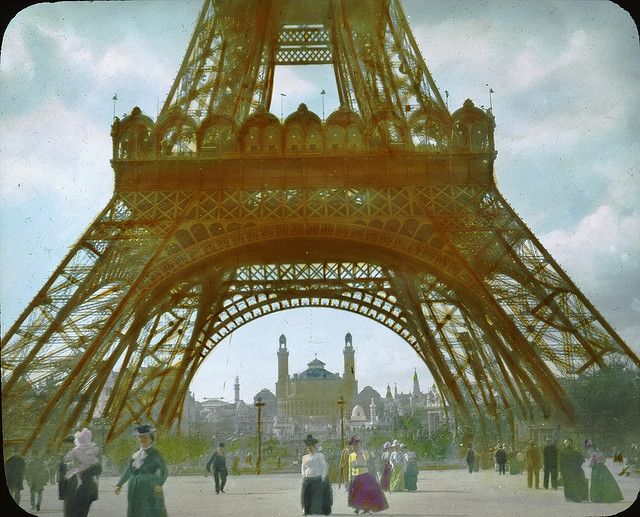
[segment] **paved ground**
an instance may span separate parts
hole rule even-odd
[[[417,492],[387,494],[390,508],[379,515],[403,517],[438,516],[455,517],[462,516],[557,517],[604,516],[615,515],[627,509],[636,499],[640,490],[640,479],[636,477],[616,477],[625,497],[624,502],[614,504],[572,503],[565,501],[562,490],[527,489],[525,475],[499,475],[493,471],[483,471],[471,474],[461,469],[441,471],[420,471]],[[296,474],[262,474],[229,477],[225,494],[215,495],[212,477],[196,476],[169,477],[165,485],[165,499],[169,517],[200,517],[205,515],[226,516],[253,516],[268,517],[301,515],[299,499],[301,480]],[[90,517],[126,517],[126,495],[124,489],[119,496],[112,491],[118,478],[104,477],[100,481],[100,498],[92,506]],[[63,517],[61,502],[57,500],[57,488],[51,484],[45,489],[41,511],[36,515],[54,517]],[[347,506],[344,485],[339,489],[337,484],[333,486],[334,496],[333,516],[351,516],[355,513]],[[29,493],[25,489],[22,493],[22,507],[29,508]],[[610,470],[616,475],[621,468],[610,464]],[[3,515],[14,515],[3,511]]]

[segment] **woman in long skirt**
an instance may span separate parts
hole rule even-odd
[[[417,462],[416,454],[410,450],[403,444],[401,444],[401,449],[404,454],[406,468],[404,475],[404,486],[406,491],[413,491],[417,490],[417,481],[419,472]]]
[[[349,456],[349,467],[350,481],[348,495],[348,505],[353,508],[357,515],[360,511],[367,513],[378,512],[388,508],[388,503],[375,478],[366,468],[369,452],[360,450],[359,441],[355,436],[350,439],[349,445],[353,448]]]
[[[590,498],[591,502],[612,503],[622,501],[623,497],[622,493],[615,479],[608,469],[605,464],[605,456],[597,450],[591,442],[587,442],[587,447],[589,447],[592,453],[588,463],[592,470],[591,475]]]
[[[65,458],[66,467],[63,497],[64,501],[64,517],[87,517],[92,502],[98,499],[98,477],[102,471],[99,458],[99,448],[92,440],[92,434],[90,430],[85,429],[75,433],[74,438],[75,447],[69,451]]]
[[[303,441],[306,447],[307,454],[304,455],[301,462],[301,471],[303,479],[301,493],[301,502],[303,515],[323,514],[328,516],[331,512],[332,498],[331,485],[327,478],[328,468],[325,458],[322,452],[316,451],[316,445],[318,441],[310,433]]]
[[[127,502],[128,502],[127,517],[166,517],[166,512],[162,487],[168,476],[166,465],[162,457],[154,446],[155,440],[154,430],[148,425],[143,425],[136,428],[134,432],[137,436],[140,444],[140,449],[133,454],[126,468],[115,489],[115,493],[119,494],[123,484],[128,481]]]
[[[405,461],[404,455],[400,450],[400,445],[398,440],[394,440],[392,446],[394,450],[391,454],[390,459],[391,469],[390,490],[393,492],[400,492],[404,490],[404,483]]]
[[[572,439],[567,439],[564,443],[565,447],[560,457],[560,470],[564,483],[564,491],[565,499],[576,502],[580,502],[587,501],[589,496],[588,491],[588,482],[583,471],[582,466],[584,459],[583,455],[575,449]]]
[[[389,491],[390,487],[391,466],[390,462],[391,448],[391,442],[385,442],[383,446],[382,460],[383,468],[381,478],[380,486],[383,491]]]

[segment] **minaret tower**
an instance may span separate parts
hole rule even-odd
[[[370,408],[370,418],[372,427],[376,425],[377,417],[376,406],[373,398],[371,399]]]
[[[240,389],[239,378],[240,377],[236,376],[234,386],[234,403],[237,405],[240,400]]]
[[[352,405],[357,393],[357,382],[355,376],[355,351],[353,347],[351,334],[347,333],[345,336],[345,346],[343,351],[344,355],[344,394],[348,407]]]
[[[279,407],[280,405],[280,401],[287,397],[288,393],[288,383],[289,379],[288,370],[288,359],[289,353],[286,344],[286,337],[283,333],[279,339],[278,360],[278,380],[276,386],[276,397]]]

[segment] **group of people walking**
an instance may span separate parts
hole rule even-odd
[[[560,452],[551,439],[547,439],[541,451],[534,440],[530,440],[526,448],[509,458],[505,444],[498,445],[493,453],[498,474],[506,474],[506,464],[509,459],[516,465],[510,472],[517,473],[526,470],[528,488],[540,489],[540,471],[543,470],[543,488],[557,489],[562,484],[566,501],[583,502],[588,501],[612,503],[622,501],[623,496],[615,479],[606,466],[604,455],[598,451],[590,440],[586,440],[584,444],[589,453],[588,466],[592,469],[590,486],[583,469],[585,455],[577,449],[572,439],[566,439]],[[470,473],[478,470],[478,455],[470,442],[466,454],[466,461]]]
[[[347,490],[347,502],[356,514],[374,513],[387,509],[389,506],[376,475],[375,468],[372,468],[372,457],[369,451],[362,447],[360,441],[356,436],[352,436],[349,441],[348,447],[342,451],[340,462],[340,473],[339,486],[344,479]],[[330,479],[328,477],[328,465],[322,452],[316,450],[317,439],[309,434],[304,440],[306,452],[302,459],[301,466],[303,480],[301,494],[302,515],[320,514],[329,515],[333,504],[333,496]]]
[[[339,467],[340,471],[338,486],[344,481],[347,492],[347,504],[357,514],[375,513],[390,508],[384,492],[414,491],[417,489],[418,468],[416,454],[397,440],[384,443],[380,457],[381,462],[377,465],[375,455],[363,447],[358,437],[352,436],[347,446],[342,452]],[[330,515],[333,502],[333,494],[328,474],[329,468],[323,453],[316,449],[317,439],[308,434],[304,441],[306,452],[302,459],[301,466],[302,476],[301,503],[303,515],[321,514]]]
[[[57,470],[58,490],[58,499],[63,501],[63,509],[64,517],[87,517],[91,504],[98,499],[98,477],[102,471],[99,448],[92,440],[92,433],[86,428],[63,440],[67,449],[66,453],[59,463]],[[20,504],[22,491],[26,480],[30,495],[30,510],[35,511],[41,511],[44,487],[51,481],[45,460],[39,451],[34,451],[26,461],[20,454],[14,453],[5,463],[5,472],[9,491],[16,503]]]
[[[383,464],[380,484],[383,491],[398,492],[406,490],[411,491],[417,490],[418,468],[416,454],[408,449],[405,445],[397,440],[393,440],[393,443],[385,442],[383,446],[382,459]]]

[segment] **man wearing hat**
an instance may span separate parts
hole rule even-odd
[[[541,456],[540,451],[534,440],[530,440],[526,450],[527,466],[527,484],[529,488],[536,487],[534,488],[539,489],[539,475],[541,464]]]
[[[558,485],[558,454],[557,449],[550,438],[546,438],[545,445],[543,449],[543,466],[544,470],[543,479],[543,485],[546,490],[549,486],[549,481],[551,481],[551,485],[553,489],[557,489]]]
[[[166,465],[162,457],[154,446],[155,442],[155,430],[148,425],[141,425],[135,429],[134,434],[139,439],[140,449],[133,454],[124,473],[116,485],[115,493],[119,494],[124,483],[128,481],[127,502],[128,502],[127,517],[166,517],[166,512],[162,487],[168,476]]]
[[[498,448],[495,453],[495,461],[498,466],[498,470],[499,474],[506,475],[506,470],[505,465],[506,467],[507,458],[506,445],[502,443]]]
[[[18,505],[21,499],[21,491],[24,487],[24,482],[25,460],[18,452],[18,445],[16,444],[10,446],[6,453],[5,457],[9,456],[4,464],[7,487],[11,495]]]
[[[226,464],[226,458],[224,449],[225,445],[222,441],[217,449],[206,464],[206,471],[210,472],[212,467],[214,477],[216,494],[225,493],[224,490],[228,474]]]
[[[301,472],[303,479],[301,491],[302,515],[323,514],[328,515],[331,511],[331,505],[332,501],[327,500],[323,501],[323,496],[324,488],[323,484],[326,480],[328,472],[328,467],[323,453],[316,451],[316,445],[319,441],[310,434],[302,441],[306,447],[306,453],[303,457],[301,463]]]

